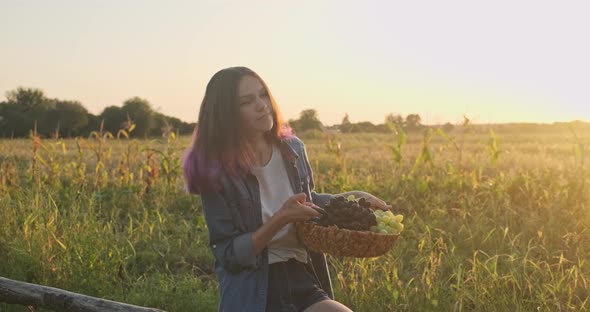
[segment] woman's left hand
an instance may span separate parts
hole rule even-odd
[[[357,192],[359,193],[354,196],[359,198],[363,198],[370,203],[371,207],[382,210],[391,210],[392,206],[387,204],[386,202],[369,193],[365,192]]]

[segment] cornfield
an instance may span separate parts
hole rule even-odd
[[[302,134],[314,173],[316,191],[331,193],[360,190],[374,194],[393,205],[395,213],[404,214],[405,230],[390,252],[381,257],[361,259],[328,257],[336,298],[356,311],[580,311],[590,309],[590,232],[590,172],[587,161],[590,150],[590,131],[576,124],[535,132],[495,131],[492,127],[474,126],[466,123],[449,133],[436,129],[427,129],[420,133],[405,133],[402,129],[392,128],[392,134]],[[64,289],[88,295],[172,311],[217,311],[218,292],[203,214],[199,198],[186,193],[183,186],[181,156],[190,142],[190,137],[176,137],[173,132],[154,140],[133,140],[126,131],[112,134],[99,130],[87,138],[65,139],[42,139],[33,131],[30,139],[0,140],[0,276]],[[29,311],[26,307],[0,304],[0,311]]]

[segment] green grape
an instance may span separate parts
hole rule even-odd
[[[391,211],[376,210],[372,212],[374,213],[377,225],[370,228],[370,230],[377,233],[399,235],[403,230],[405,226],[401,223],[403,220],[403,215],[396,215]]]

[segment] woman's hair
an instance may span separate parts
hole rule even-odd
[[[210,79],[200,108],[198,122],[194,132],[191,146],[186,151],[183,161],[184,174],[188,191],[197,194],[218,190],[221,188],[220,177],[222,173],[235,177],[244,176],[252,168],[255,159],[253,149],[246,143],[242,128],[238,99],[238,85],[242,77],[249,76],[257,78],[266,90],[272,107],[272,114],[274,122],[272,129],[264,135],[273,142],[279,142],[285,137],[291,135],[291,129],[285,126],[275,101],[265,82],[253,71],[245,67],[230,67],[219,71]]]

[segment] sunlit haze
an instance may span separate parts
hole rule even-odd
[[[285,119],[297,118],[300,111],[313,107],[326,125],[339,123],[347,112],[352,122],[367,121],[382,123],[387,113],[420,114],[424,123],[459,122],[464,114],[479,123],[514,122],[546,122],[590,119],[590,43],[588,39],[590,2],[585,1],[284,1],[4,1],[0,2],[0,92],[4,93],[20,86],[41,88],[48,97],[79,101],[96,115],[109,105],[119,105],[132,96],[145,97],[159,112],[191,122],[195,122],[207,81],[219,69],[238,65],[250,67],[265,79],[278,102]]]

